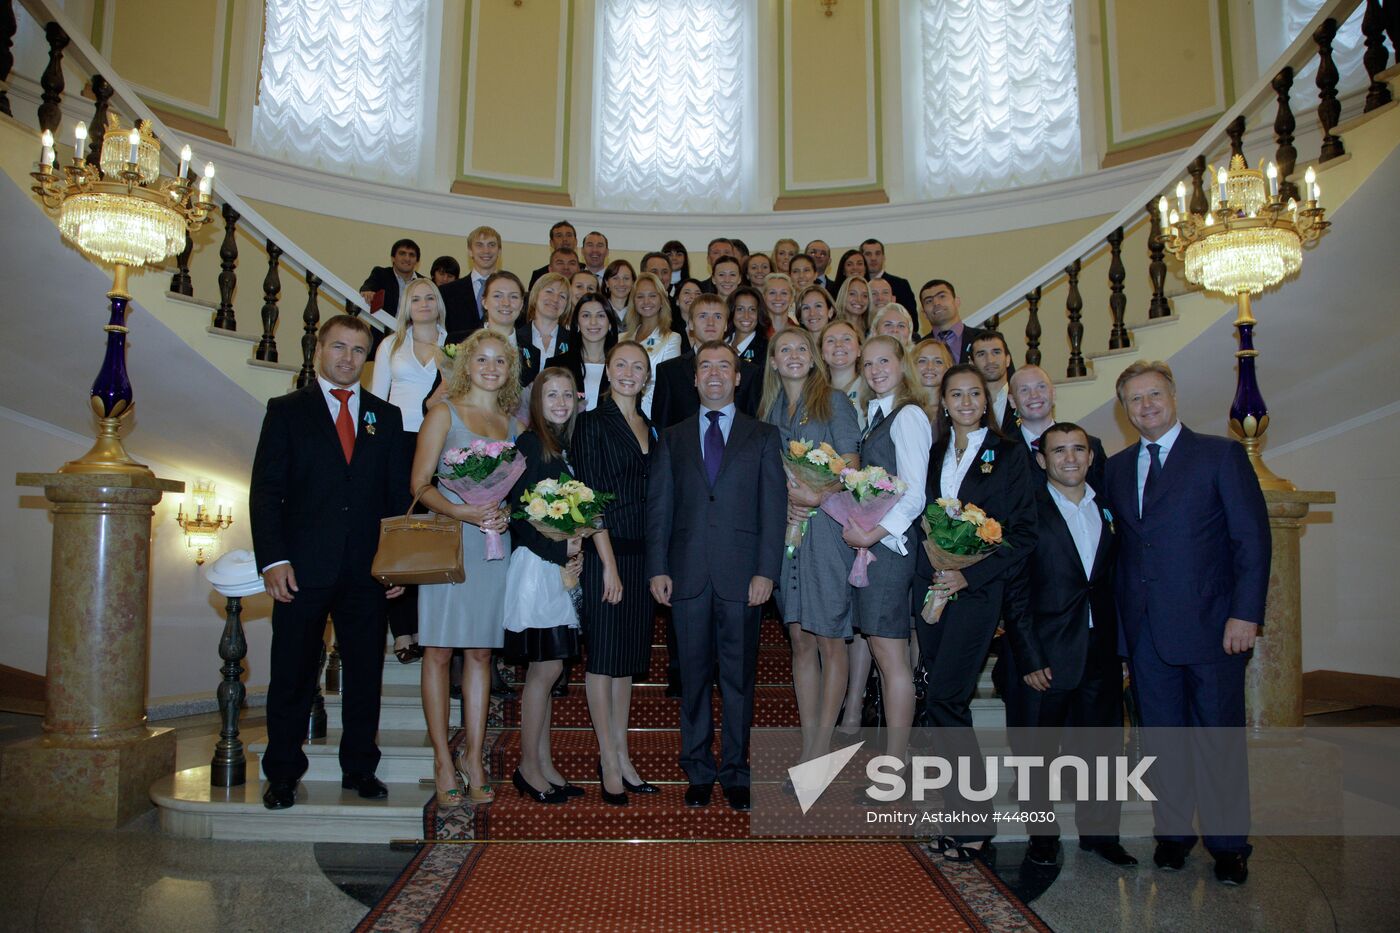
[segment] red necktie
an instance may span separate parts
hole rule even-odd
[[[336,419],[336,428],[347,464],[351,461],[355,442],[355,428],[348,403],[353,391],[347,389],[339,388],[331,390],[331,394],[340,401],[340,409]]]

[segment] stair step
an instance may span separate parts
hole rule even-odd
[[[218,302],[184,295],[171,291],[167,291],[166,296],[168,300],[179,303],[193,306],[210,311],[216,311],[218,307]]]
[[[260,336],[210,325],[205,328],[206,333],[224,339],[228,339],[256,343]]]
[[[247,360],[248,365],[258,368],[277,370],[290,373],[298,373],[302,365],[298,362],[270,362],[251,358]],[[261,335],[250,338],[255,342],[261,339]]]
[[[426,730],[381,730],[376,739],[382,756],[375,774],[385,783],[415,784],[433,778],[433,754]],[[343,732],[339,729],[328,729],[325,738],[309,740],[303,748],[308,759],[308,769],[302,780],[308,781],[339,781],[342,774],[338,758],[338,748]],[[268,744],[264,741],[249,744],[248,750],[260,758]]]

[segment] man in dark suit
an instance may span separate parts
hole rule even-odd
[[[297,783],[309,764],[303,751],[327,615],[332,617],[342,661],[343,735],[339,749],[343,786],[370,800],[387,796],[387,789],[374,775],[380,755],[376,745],[386,630],[385,598],[399,596],[401,586],[386,591],[370,574],[382,518],[408,511],[409,464],[398,408],[360,388],[359,379],[370,349],[369,327],[359,318],[339,314],[321,325],[316,352],[317,382],[269,402],[254,460],[249,501],[254,548],[267,590],[275,601],[267,710],[268,746],[261,765],[269,783],[263,799],[269,810],[292,807]]]
[[[955,361],[962,363],[971,362],[971,343],[987,331],[963,324],[960,314],[960,301],[951,282],[941,279],[931,279],[920,288],[918,310],[929,323],[931,336],[947,344]]]
[[[360,289],[361,296],[370,304],[372,310],[383,310],[390,315],[396,316],[402,287],[422,276],[416,271],[420,260],[420,248],[413,240],[405,238],[396,241],[391,248],[391,265],[386,267],[374,267]]]
[[[1017,413],[1010,400],[1008,377],[1015,370],[1008,344],[1003,335],[995,331],[984,331],[976,336],[969,348],[970,360],[978,369],[986,382],[995,422],[1005,436],[1015,439]]]
[[[486,280],[500,268],[502,242],[500,235],[493,227],[479,226],[468,234],[468,246],[471,268],[468,274],[440,288],[443,301],[445,321],[449,342],[459,342],[472,332],[484,326],[485,318],[481,305]]]
[[[708,294],[718,294],[718,289],[714,275],[716,263],[724,257],[735,258],[734,248],[731,239],[724,237],[716,237],[710,241],[707,247],[707,262],[710,273],[710,277],[700,282],[701,291]]]
[[[552,262],[534,270],[529,280],[527,288],[532,288],[537,280],[548,272],[553,271],[551,265],[554,259],[554,253],[558,250],[566,248],[575,252],[576,264],[577,260],[576,251],[578,247],[576,229],[568,220],[561,220],[551,227],[549,233],[549,245]]]
[[[1159,799],[1153,804],[1158,843],[1153,860],[1161,868],[1180,869],[1196,839],[1193,821],[1198,816],[1206,847],[1214,857],[1216,878],[1226,884],[1241,884],[1247,879],[1249,801],[1245,740],[1244,672],[1264,615],[1271,559],[1271,535],[1264,497],[1242,447],[1227,438],[1194,433],[1177,421],[1174,378],[1166,363],[1139,361],[1128,367],[1117,380],[1117,397],[1142,439],[1110,458],[1106,478],[1108,498],[1122,530],[1116,590],[1121,625],[1120,650],[1129,660],[1133,690],[1142,725],[1149,728],[1148,749],[1161,752],[1148,783]]]
[[[701,393],[697,390],[696,373],[696,357],[693,351],[658,365],[654,378],[655,387],[652,400],[651,421],[659,431],[695,415],[701,409]],[[690,347],[697,347],[706,342],[724,340],[728,332],[729,314],[727,303],[719,296],[706,293],[697,297],[691,307]],[[753,418],[762,392],[763,364],[741,361],[738,368],[739,381],[736,391],[736,403],[739,410]]]
[[[1117,526],[1087,481],[1094,457],[1088,434],[1078,425],[1058,422],[1045,430],[1035,459],[1047,482],[1037,490],[1038,541],[1024,568],[1029,602],[1005,617],[1006,639],[1010,646],[1006,711],[1007,724],[1016,754],[1042,757],[1047,764],[1062,752],[1087,759],[1115,754],[1108,729],[1122,727],[1122,678],[1113,584]],[[1123,868],[1137,863],[1118,843],[1119,801],[1077,800],[1075,811],[1080,846]],[[1059,852],[1059,830],[1055,823],[1034,823],[1027,858],[1037,865],[1054,865]],[[1022,804],[1030,814],[1051,811],[1047,768],[1032,771],[1029,799]],[[1060,732],[1066,725],[1075,731],[1062,739]]]
[[[870,238],[862,242],[860,249],[866,263],[867,279],[884,279],[890,284],[894,301],[904,307],[914,319],[915,340],[919,333],[918,309],[911,286],[908,280],[888,272],[885,268],[885,251],[883,243],[877,239]]]
[[[761,610],[781,569],[787,501],[778,430],[737,411],[734,398],[739,375],[737,354],[724,342],[703,343],[696,355],[696,381],[701,397],[701,412],[666,430],[654,450],[649,471],[646,572],[653,598],[661,605],[672,606],[681,661],[681,765],[687,775],[686,806],[707,806],[717,776],[733,810],[750,809],[749,729],[751,724]],[[717,768],[712,752],[711,681],[716,662],[723,709],[720,762]]]
[[[1016,412],[1017,428],[1010,436],[1020,438],[1026,446],[1032,462],[1043,480],[1045,472],[1036,459],[1042,434],[1054,423],[1055,386],[1049,374],[1038,365],[1026,365],[1015,370],[1009,379],[1010,401]],[[1100,438],[1087,434],[1092,455],[1087,482],[1100,497],[1105,494],[1104,477],[1108,459]]]
[[[837,293],[837,289],[833,288],[828,272],[831,260],[831,250],[829,244],[822,240],[818,239],[809,242],[803,252],[812,259],[817,273],[814,283],[823,287],[834,298]],[[911,314],[913,309],[909,308]]]

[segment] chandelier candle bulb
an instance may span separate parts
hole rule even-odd
[[[85,123],[81,121],[76,124],[74,131],[75,141],[75,158],[81,158],[83,149],[88,135],[87,127]]]
[[[203,178],[200,189],[206,200],[210,199],[212,196],[215,173],[215,168],[214,163],[210,162],[205,165],[203,172]]]
[[[46,129],[41,136],[41,165],[46,169],[53,167],[55,159],[53,135],[51,131]]]
[[[139,162],[140,142],[140,135],[137,129],[133,128],[128,135],[129,151],[129,155],[128,162],[135,164]]]
[[[185,178],[192,155],[191,147],[187,144],[181,149],[180,156],[180,162],[177,174],[177,179],[182,180]]]
[[[1186,189],[1183,181],[1179,181],[1175,189],[1178,206],[1178,210],[1182,216],[1186,213]],[[1176,222],[1175,216],[1172,223]]]
[[[1215,220],[1213,212],[1208,212],[1205,219],[1205,225],[1208,227],[1215,225]]]
[[[1168,202],[1166,197],[1163,196],[1159,198],[1158,207],[1159,220],[1162,234],[1165,234],[1169,231]]]
[[[1276,164],[1271,161],[1267,164],[1266,175],[1268,179],[1270,196],[1272,198],[1276,198],[1279,190],[1278,171]]]
[[[1224,167],[1218,168],[1217,177],[1219,192],[1219,202],[1221,205],[1228,203],[1227,187],[1228,177],[1228,170]]]
[[[1174,228],[1180,221],[1180,216],[1174,208],[1170,213],[1170,225]]]

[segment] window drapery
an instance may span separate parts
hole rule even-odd
[[[1345,22],[1341,23],[1333,42],[1333,59],[1339,74],[1339,89],[1345,92],[1365,86],[1370,82],[1363,68],[1364,42],[1360,27],[1365,10],[1365,3],[1359,5]],[[1284,51],[1317,13],[1323,0],[1283,0],[1280,35],[1275,38],[1271,60]],[[1295,76],[1293,95],[1296,100],[1315,102],[1315,85],[1318,60],[1314,54]],[[1267,4],[1261,4],[1262,9],[1267,9]],[[1266,66],[1269,62],[1265,61],[1260,64]]]
[[[730,212],[745,207],[752,135],[746,122],[750,104],[752,0],[599,0],[595,52],[594,194],[598,207],[648,211]]]
[[[917,15],[921,51],[922,119],[915,161],[921,195],[930,198],[978,193],[1072,176],[1081,171],[1081,137],[1072,0],[921,0]]]
[[[267,0],[259,98],[253,114],[252,145],[266,155],[314,168],[372,180],[408,184],[417,181],[423,139],[425,38],[428,0]]]

